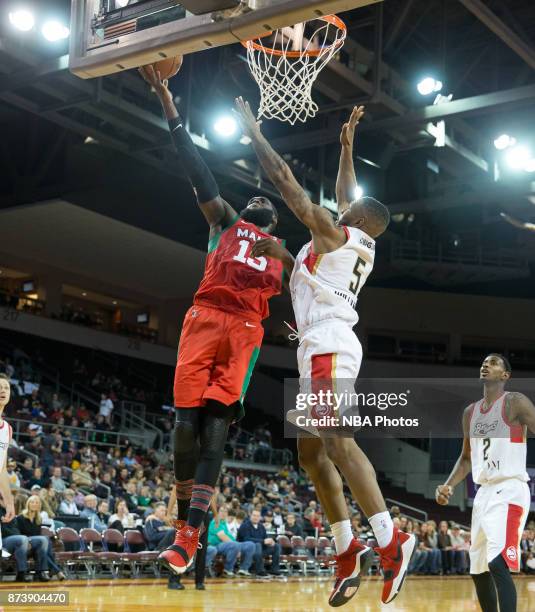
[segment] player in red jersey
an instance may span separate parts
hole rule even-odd
[[[208,251],[203,279],[183,323],[174,382],[174,401],[176,416],[174,435],[174,468],[179,520],[186,520],[186,524],[177,532],[174,544],[160,555],[161,561],[177,574],[182,574],[191,564],[198,545],[199,531],[211,499],[220,470],[229,425],[240,410],[262,341],[263,329],[261,321],[269,315],[268,299],[280,293],[282,288],[283,262],[263,257],[251,257],[251,249],[256,240],[270,238],[277,222],[277,210],[266,197],[253,197],[240,215],[220,196],[218,186],[184,127],[167,86],[150,65],[139,70],[141,75],[152,87],[160,99],[181,164],[194,189],[199,206],[210,227]]]

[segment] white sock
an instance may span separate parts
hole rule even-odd
[[[346,519],[330,525],[335,541],[335,546],[337,554],[340,555],[347,550],[354,536],[351,529],[350,519]]]
[[[383,511],[385,512],[377,513],[368,519],[373,531],[379,547],[383,548],[387,546],[391,543],[393,535],[393,523],[390,515],[388,511]]]

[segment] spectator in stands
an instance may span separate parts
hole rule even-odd
[[[264,556],[272,556],[271,574],[275,575],[279,575],[280,547],[272,538],[268,538],[264,526],[260,523],[261,513],[257,510],[253,510],[250,515],[250,518],[243,523],[238,532],[238,540],[244,542],[255,542],[255,553],[254,558],[256,574],[262,576],[267,575],[264,568]]]
[[[47,485],[46,480],[43,474],[43,471],[41,467],[35,467],[33,471],[33,475],[28,481],[26,488],[32,489],[33,486],[37,485],[41,488]]]
[[[136,485],[135,481],[131,480],[126,484],[126,490],[124,498],[127,504],[128,508],[130,512],[134,512],[137,510],[139,501],[136,490]]]
[[[309,507],[305,510],[303,524],[303,529],[306,536],[316,536],[316,529],[320,530],[322,526],[320,520],[316,513],[315,507],[311,506],[313,507]]]
[[[236,518],[236,510],[233,508],[229,508],[227,514],[227,518],[226,522],[229,532],[235,541],[237,539],[237,535],[239,527],[240,526]]]
[[[90,494],[85,496],[85,506],[80,513],[81,517],[89,519],[89,527],[94,529],[101,533],[107,528],[107,522],[103,522],[97,512],[97,498],[95,494]]]
[[[42,488],[37,493],[41,501],[41,520],[43,525],[54,531],[64,526],[63,522],[54,520],[56,514],[50,502],[50,498],[48,489]]]
[[[390,512],[392,518],[398,517],[399,518],[401,514],[400,508],[397,506],[395,505],[391,507]]]
[[[144,514],[151,505],[153,501],[150,491],[150,487],[146,485],[142,485],[140,491],[140,493],[138,497],[138,501],[137,510],[140,514]]]
[[[20,477],[23,487],[26,488],[29,481],[33,476],[33,462],[30,457],[26,457],[23,462],[23,465],[20,470]]]
[[[18,525],[17,517],[8,522],[2,521],[2,548],[14,555],[17,569],[15,582],[28,582],[32,579],[27,575],[28,565],[29,541],[27,537],[21,534]],[[37,542],[32,552],[36,557],[37,568],[44,567],[46,556],[42,543]],[[5,515],[5,509],[0,505],[0,516],[2,520]]]
[[[465,545],[465,540],[461,533],[460,527],[456,524],[452,524],[450,534],[451,543],[455,558],[454,557],[455,570],[457,574],[465,574],[468,567],[468,563],[469,561]]]
[[[72,475],[72,482],[78,486],[87,487],[92,487],[92,480],[90,472],[89,474],[90,465],[86,463],[82,463],[79,469],[75,470]]]
[[[438,538],[434,526],[426,522],[421,525],[420,533],[422,542],[425,548],[428,553],[426,562],[424,568],[426,574],[439,575],[441,567],[441,552],[438,547]]]
[[[144,529],[144,534],[149,546],[149,550],[164,550],[173,543],[175,534],[175,529],[167,519],[167,508],[165,502],[160,502],[155,505],[153,513],[146,518]]]
[[[20,489],[21,485],[19,476],[16,471],[17,466],[15,461],[12,459],[8,459],[7,464],[7,468],[6,466],[8,476],[9,484],[11,490],[16,490]]]
[[[281,508],[278,504],[273,507],[273,523],[278,533],[284,533],[283,527],[284,525],[284,518],[281,512]],[[280,486],[279,491],[280,493]]]
[[[62,515],[78,516],[79,512],[78,508],[74,500],[75,498],[75,493],[73,489],[69,488],[64,491],[63,496],[63,502],[62,500],[59,506],[58,513]]]
[[[112,414],[114,407],[114,405],[112,401],[109,397],[107,393],[102,393],[101,398],[99,411],[99,415],[103,416],[107,423],[111,428],[112,422]]]
[[[86,404],[80,404],[80,405],[76,413],[76,416],[79,421],[84,424],[91,416],[91,414],[85,405]]]
[[[59,397],[57,393],[53,393],[51,398],[50,405],[51,408],[53,413],[56,412],[63,410],[63,403],[59,398]]]
[[[416,523],[414,526],[413,533],[416,539],[416,544],[414,552],[409,564],[408,571],[409,574],[418,574],[426,573],[424,569],[426,565],[428,556],[428,552],[422,539],[420,523]],[[398,517],[394,517],[393,521],[400,519]]]
[[[441,551],[442,557],[442,566],[444,574],[450,574],[455,572],[455,553],[453,549],[450,536],[448,532],[448,525],[447,521],[441,521],[439,525],[438,540],[438,546]]]
[[[136,458],[133,455],[133,448],[129,446],[124,457],[122,457],[122,461],[125,466],[129,469],[132,469],[138,465]]]
[[[52,476],[50,480],[50,484],[55,491],[59,493],[63,493],[66,489],[67,485],[62,477],[62,472],[61,467],[57,466],[52,469]]]
[[[240,567],[238,575],[250,576],[249,568],[250,569],[255,551],[255,544],[250,541],[242,541],[238,542],[232,535],[228,528],[227,521],[228,514],[226,506],[221,506],[218,511],[219,524],[216,527],[216,522],[213,518],[210,522],[208,533],[208,548],[206,560],[208,568],[216,554],[221,554],[225,557],[224,568],[224,575],[228,577],[235,577],[234,568],[238,555],[241,554]]]
[[[117,529],[123,533],[125,529],[134,529],[136,526],[136,517],[133,513],[129,512],[126,500],[122,499],[117,502],[116,508],[116,512],[109,517],[108,524],[110,528]]]
[[[108,525],[110,517],[109,508],[109,504],[107,500],[101,500],[98,504],[97,514],[100,520],[103,524]]]
[[[37,581],[49,581],[48,570],[49,564],[55,574],[62,571],[55,561],[51,544],[48,537],[41,535],[41,503],[40,499],[37,495],[33,495],[28,498],[25,508],[17,517],[17,526],[21,534],[27,536],[32,549],[42,547],[44,554],[38,559],[38,567],[36,577]]]
[[[264,521],[263,525],[266,532],[266,536],[271,539],[276,540],[277,535],[277,531],[275,526],[273,522],[273,513],[269,510],[264,517]]]
[[[303,527],[298,523],[297,523],[295,514],[289,513],[286,518],[286,521],[284,525],[284,533],[290,538],[293,536],[304,537]]]
[[[110,471],[105,471],[100,474],[98,478],[96,478],[98,484],[97,484],[94,493],[100,498],[107,498],[110,494],[115,497],[117,496],[118,492],[117,488],[114,482],[112,482],[112,475]]]

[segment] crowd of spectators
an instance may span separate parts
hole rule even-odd
[[[98,409],[70,405],[54,392],[45,396],[35,385],[28,394],[19,389],[5,416],[26,420],[28,426],[18,439],[30,455],[13,448],[7,466],[10,483],[17,499],[17,517],[4,532],[4,546],[13,553],[17,566],[17,579],[27,580],[27,555],[34,555],[37,575],[46,579],[49,573],[59,578],[63,576],[47,536],[40,533],[42,526],[54,532],[69,522],[70,516],[85,520],[85,524],[101,533],[108,528],[142,530],[149,549],[161,550],[174,539],[173,517],[168,514],[167,505],[174,478],[169,460],[162,462],[156,451],[137,448],[116,432],[116,403],[125,388],[120,378],[96,372],[91,375],[81,361],[74,361],[73,371],[101,395]],[[277,536],[330,536],[329,527],[316,499],[314,487],[301,472],[286,464],[277,474],[224,470],[219,481],[216,503],[219,510],[209,526],[207,560],[208,572],[215,572],[214,559],[219,556],[223,557],[225,575],[266,575],[265,560],[270,559],[269,572],[278,575],[280,555],[291,551],[280,548]],[[397,507],[390,510],[401,531],[415,534],[419,545],[408,569],[411,574],[465,574],[468,570],[469,531],[456,525],[431,520],[419,522],[401,514]],[[228,445],[242,458],[262,463],[263,453],[271,450],[272,440],[268,427],[264,424],[256,428],[252,437],[238,427],[232,430]],[[522,537],[522,571],[535,573],[535,523],[531,521]],[[363,539],[374,538],[371,528],[356,506],[347,498],[354,534]],[[13,377],[17,369],[9,359],[2,359],[0,368]],[[171,418],[164,418],[164,428],[170,441],[172,427]],[[310,549],[302,549],[302,554],[311,555]],[[136,389],[140,401],[144,394]]]

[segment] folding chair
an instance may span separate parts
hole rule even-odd
[[[155,577],[159,578],[160,576],[158,561],[159,551],[150,551],[146,549],[147,547],[145,539],[142,533],[138,530],[126,530],[124,536],[124,551],[121,556],[122,563],[130,565],[132,577],[139,577],[141,569],[144,565],[149,565],[154,573]]]
[[[66,575],[70,579],[72,576],[71,568],[74,570],[74,574],[77,578],[76,565],[80,562],[79,558],[82,548],[79,534],[72,528],[65,527],[58,530],[57,535],[65,550],[56,552],[56,558],[58,562],[62,564]]]
[[[124,546],[124,538],[122,533],[116,529],[106,529],[102,534],[102,542],[103,552],[97,552],[98,561],[104,565],[108,565],[110,569],[113,578],[118,578],[121,572],[122,561],[121,559]],[[116,545],[122,552],[109,551],[109,544]]]
[[[281,548],[280,561],[280,572],[290,575],[291,571],[290,555],[281,551],[291,549],[291,543],[287,535],[278,535],[277,538],[277,542]]]
[[[292,536],[291,540],[292,552],[290,556],[290,560],[293,564],[297,565],[305,576],[307,575],[307,567],[308,555],[306,554],[306,550],[305,543],[302,537],[298,536]]]

